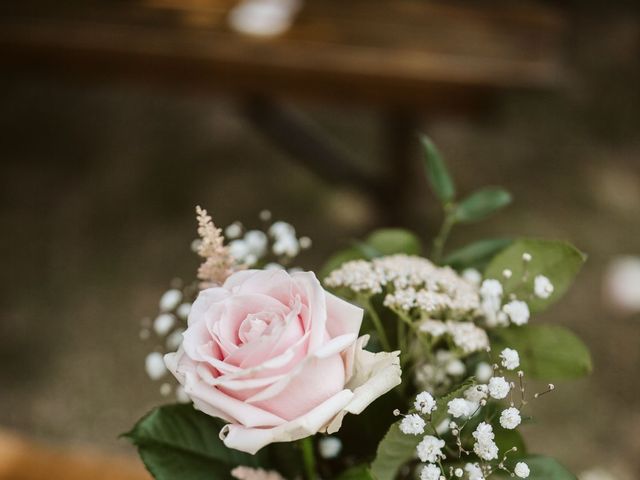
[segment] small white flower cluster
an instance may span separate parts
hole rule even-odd
[[[160,343],[145,357],[145,370],[150,379],[154,381],[159,381],[164,379],[168,372],[164,362],[164,352],[175,351],[182,342],[182,335],[186,327],[187,320],[191,307],[190,297],[192,296],[189,288],[183,290],[181,281],[176,279],[173,286],[162,295],[159,302],[159,312],[153,320],[146,318],[142,320],[142,327],[140,331],[140,339],[144,341],[149,340],[153,337],[155,341]],[[177,386],[174,391],[171,383],[163,382],[159,389],[162,396],[169,396],[173,390],[179,402],[186,402],[190,401],[181,386]]]
[[[295,229],[291,224],[281,221],[277,221],[270,225],[266,233],[260,230],[249,230],[243,233],[244,228],[240,222],[234,222],[225,229],[225,237],[230,240],[228,246],[231,256],[240,264],[252,267],[271,253],[282,262],[286,262],[296,257],[302,249],[308,249],[311,245],[311,240],[307,237],[297,237]],[[271,213],[267,211],[262,211],[259,217],[264,221],[271,220]],[[273,264],[272,268],[280,265]]]
[[[417,368],[414,379],[417,385],[421,388],[427,390],[438,391],[450,386],[453,380],[461,378],[466,372],[466,366],[453,351],[442,349],[436,352],[432,361],[425,363]]]
[[[528,323],[530,316],[530,312],[528,304],[524,300],[519,300],[511,296],[508,302],[503,303],[503,287],[499,280],[490,278],[482,281],[479,292],[481,299],[481,310],[488,327],[505,326],[512,324],[519,326]],[[539,298],[546,299],[553,293],[554,289],[553,285],[549,279],[543,275],[538,275],[534,278],[533,293],[534,296]],[[505,279],[510,279],[513,274],[511,270],[504,270],[502,274]],[[522,255],[525,264],[531,262],[532,258],[530,254],[526,253]],[[524,282],[527,275],[526,269],[522,281]]]
[[[358,260],[347,262],[328,276],[325,280],[326,285],[333,288],[346,288],[356,293],[371,295],[386,291],[384,305],[408,314],[414,311],[421,317],[436,318],[447,318],[474,315],[480,305],[477,287],[463,278],[449,267],[439,267],[423,257],[398,254],[374,259],[370,261]]]
[[[437,320],[432,320],[428,319],[421,323],[419,327],[420,331],[426,333],[434,338],[438,338],[444,335],[449,335],[455,346],[461,349],[463,353],[468,354],[479,351],[485,350],[489,345],[489,340],[486,331],[471,322],[453,321],[448,321],[444,322]]]
[[[501,452],[496,440],[496,429],[514,430],[522,424],[522,408],[527,404],[522,371],[517,372],[521,401],[517,407],[512,396],[517,385],[505,378],[505,372],[517,369],[520,365],[520,354],[512,348],[505,348],[499,354],[500,364],[485,364],[490,371],[484,377],[482,383],[475,384],[464,389],[461,395],[448,399],[445,406],[447,417],[441,423],[445,425],[434,426],[434,414],[438,409],[438,403],[430,392],[424,391],[417,395],[413,404],[414,412],[403,416],[399,424],[400,431],[406,435],[423,436],[417,444],[415,454],[425,464],[420,471],[420,480],[452,480],[456,478],[467,480],[487,480],[495,471],[502,470],[512,477],[529,478],[530,468],[524,461],[517,462],[511,469],[506,462],[508,455],[517,451],[516,446]],[[488,403],[508,399],[508,405],[500,410],[497,420],[493,420],[493,409],[483,409]],[[473,422],[476,426],[469,436],[463,437],[462,432],[473,418],[481,415],[479,423]],[[472,454],[477,458],[477,463],[471,462],[464,463],[465,457]],[[554,386],[550,384],[545,392],[535,394],[534,399],[553,390]],[[454,463],[447,471],[442,470],[449,461]],[[471,439],[466,450],[467,438]],[[394,415],[400,415],[400,411],[395,411]],[[490,358],[490,350],[486,351]]]

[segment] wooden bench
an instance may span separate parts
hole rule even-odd
[[[244,100],[245,112],[254,125],[298,160],[330,182],[353,184],[380,200],[392,216],[401,211],[401,192],[397,188],[407,176],[410,149],[419,117],[427,115],[431,118],[446,112],[469,112],[489,104],[495,95],[506,91],[549,89],[561,83],[564,77],[561,60],[564,21],[557,11],[533,2],[497,2],[414,0],[307,0],[293,27],[283,36],[269,39],[247,37],[229,30],[226,19],[233,0],[63,0],[59,1],[25,0],[0,3],[0,67],[109,83],[125,81],[176,88],[183,91],[208,90],[233,94]],[[296,101],[304,99],[337,105],[366,105],[379,109],[385,122],[389,172],[374,178],[361,170],[335,141],[327,141],[314,125],[300,113],[284,107],[281,100]]]
[[[150,476],[146,471],[140,461],[132,457],[109,455],[85,448],[74,449],[68,448],[55,448],[31,441],[12,433],[0,430],[0,480],[151,480]]]

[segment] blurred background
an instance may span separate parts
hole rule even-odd
[[[640,8],[636,2],[441,2],[433,0],[268,1],[166,0],[28,2],[0,6],[0,210],[2,266],[0,306],[0,478],[77,478],[141,478],[145,478],[130,446],[116,437],[162,398],[144,372],[144,360],[154,341],[139,339],[140,319],[157,313],[157,301],[174,277],[192,279],[199,261],[189,248],[195,234],[194,205],[206,207],[221,227],[240,219],[248,227],[260,225],[257,214],[265,208],[313,240],[313,247],[297,259],[302,268],[317,269],[329,254],[378,226],[406,226],[419,232],[427,246],[440,221],[438,207],[422,176],[417,132],[430,134],[447,159],[463,194],[486,184],[503,185],[515,195],[513,207],[476,226],[459,227],[450,242],[453,247],[487,236],[529,235],[570,240],[590,257],[569,296],[540,319],[567,325],[584,339],[593,352],[595,371],[589,379],[563,384],[538,407],[538,423],[525,429],[532,451],[553,454],[585,480],[632,480],[640,478],[640,266]],[[25,451],[40,452],[21,469]],[[46,477],[27,472],[44,466],[50,471]]]

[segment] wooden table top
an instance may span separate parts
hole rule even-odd
[[[233,1],[227,0],[84,0],[44,1],[25,0],[0,4],[0,69],[24,68],[107,81],[131,79],[196,88],[213,88],[240,92],[393,105],[428,106],[477,92],[548,88],[563,79],[560,57],[564,23],[562,17],[549,8],[523,1],[500,3],[422,0],[307,0],[293,27],[281,37],[267,39],[244,36],[230,30],[225,19]]]

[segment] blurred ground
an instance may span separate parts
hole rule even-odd
[[[0,118],[0,214],[3,273],[0,288],[0,425],[61,443],[97,443],[108,449],[129,449],[115,437],[158,401],[157,386],[145,377],[142,363],[148,348],[138,339],[139,319],[155,312],[157,300],[174,276],[191,278],[197,263],[188,247],[195,233],[192,208],[198,203],[208,208],[221,225],[239,218],[250,225],[264,207],[314,239],[314,249],[299,259],[305,268],[316,268],[329,253],[378,223],[374,208],[360,195],[324,184],[262,139],[237,115],[232,99],[206,96],[179,96],[167,91],[124,87],[89,87],[3,73],[0,86],[3,114]],[[539,407],[539,424],[527,428],[533,451],[553,453],[578,472],[598,465],[616,471],[621,480],[640,478],[640,387],[637,382],[640,361],[640,317],[621,317],[603,306],[600,280],[607,261],[617,254],[640,254],[640,22],[637,15],[586,9],[574,18],[576,31],[568,57],[576,75],[569,87],[552,95],[507,95],[493,111],[474,119],[453,118],[433,119],[424,127],[448,157],[463,192],[487,184],[501,184],[515,193],[515,206],[488,222],[456,231],[452,242],[460,244],[488,234],[519,234],[568,239],[590,255],[588,264],[568,297],[543,318],[568,325],[584,338],[594,353],[595,373],[589,380],[564,384]],[[380,124],[372,112],[306,104],[313,117],[378,168]],[[407,187],[415,199],[407,215],[426,241],[438,224],[437,210],[420,174]],[[416,173],[420,169],[416,147]]]

